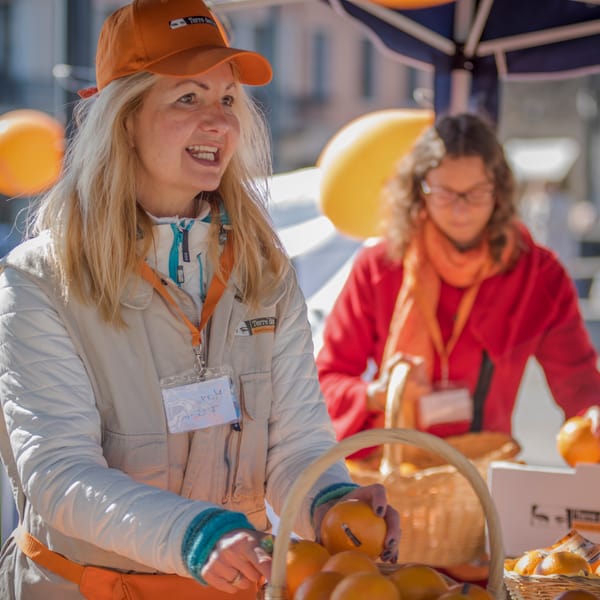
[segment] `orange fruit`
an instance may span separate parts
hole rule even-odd
[[[505,558],[504,561],[504,569],[508,571],[510,571],[514,570],[514,568],[519,558]]]
[[[538,564],[544,559],[548,552],[538,549],[534,550],[530,550],[526,552],[518,559],[513,568],[514,572],[526,576],[533,574]]]
[[[590,566],[588,562],[583,556],[571,551],[556,551],[547,555],[537,566],[535,570],[535,575],[550,575],[554,574],[569,575],[584,575],[586,576],[590,574]]]
[[[320,525],[321,543],[333,554],[346,550],[359,550],[374,558],[379,556],[383,549],[383,545],[387,530],[385,519],[376,515],[371,506],[360,500],[351,499],[335,503],[326,513]]]
[[[292,600],[329,600],[335,587],[345,576],[340,573],[329,571],[320,571],[307,577],[296,590]]]
[[[437,597],[435,600],[470,600],[469,596],[463,594],[458,591],[448,591]]]
[[[574,466],[579,462],[600,463],[600,440],[592,433],[591,426],[591,420],[583,417],[573,417],[566,420],[561,427],[557,436],[557,448],[559,453],[570,466]]]
[[[406,462],[401,462],[399,466],[399,471],[400,475],[405,476],[411,475],[419,471],[419,469],[414,463]]]
[[[489,565],[486,561],[479,563],[466,563],[455,565],[445,567],[445,571],[448,576],[458,582],[464,582],[483,581],[488,579],[489,575]]]
[[[573,589],[561,593],[553,598],[556,600],[598,600],[598,596],[588,591],[580,589]]]
[[[369,598],[375,598],[378,600],[400,600],[400,596],[394,584],[385,576],[377,572],[378,573],[354,573],[343,578],[334,589],[329,600],[363,600]]]
[[[442,575],[431,566],[414,564],[401,566],[388,575],[389,579],[395,584],[401,596],[402,600],[432,600],[448,590],[448,584]]]
[[[379,573],[376,563],[367,555],[357,550],[347,550],[331,555],[330,557],[321,568],[322,571],[332,571],[346,575],[361,572]]]
[[[448,590],[449,592],[453,592],[461,594],[473,600],[494,600],[494,597],[491,593],[481,586],[468,582],[463,583],[458,583],[450,586]]]
[[[290,543],[286,558],[286,580],[287,594],[289,598],[293,598],[295,591],[304,580],[310,575],[319,571],[330,557],[329,552],[320,544],[314,541],[308,540],[297,540]]]

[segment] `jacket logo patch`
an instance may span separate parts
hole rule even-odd
[[[277,320],[275,317],[260,317],[243,321],[239,324],[234,335],[241,336],[250,336],[264,333],[275,332]]]

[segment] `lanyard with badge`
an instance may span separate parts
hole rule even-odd
[[[465,422],[470,423],[473,418],[473,401],[468,386],[459,382],[450,382],[449,377],[449,357],[463,330],[474,303],[479,287],[479,283],[471,286],[466,290],[460,303],[456,319],[448,342],[444,343],[440,327],[435,314],[424,310],[425,319],[433,345],[440,358],[441,372],[441,380],[435,384],[432,391],[419,397],[417,405],[417,421],[420,429],[425,430],[438,424]]]
[[[141,275],[174,311],[190,330],[193,349],[196,356],[195,368],[186,372],[160,379],[160,383],[166,415],[169,433],[180,433],[230,423],[239,422],[240,410],[232,379],[233,371],[227,366],[208,368],[203,353],[207,344],[202,344],[202,332],[224,292],[233,267],[233,248],[230,242],[226,241],[220,259],[220,264],[222,277],[213,276],[201,311],[200,322],[198,328],[191,322],[167,289],[166,282],[145,262],[141,263],[140,270]]]

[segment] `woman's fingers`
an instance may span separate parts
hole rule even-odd
[[[386,510],[384,517],[387,525],[387,532],[384,544],[384,549],[381,555],[383,561],[396,563],[398,558],[398,548],[400,540],[401,531],[400,526],[400,517],[398,511],[388,504]]]
[[[589,407],[585,414],[586,417],[589,418],[592,424],[592,431],[596,436],[600,438],[600,406],[595,406]]]
[[[265,579],[270,577],[271,557],[260,545],[260,541],[264,537],[263,533],[246,530],[238,530],[227,534],[220,539],[200,573],[207,584],[222,591],[232,593],[240,589],[245,589]]]
[[[372,485],[362,486],[353,490],[339,500],[345,500],[353,498],[363,501],[371,506],[377,516],[384,517],[388,505],[385,487],[381,484],[370,484]]]

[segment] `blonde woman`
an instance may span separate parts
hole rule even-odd
[[[267,499],[278,512],[290,487],[304,468],[336,442],[318,384],[304,300],[264,209],[270,153],[263,123],[240,84],[261,85],[271,80],[271,67],[261,55],[227,46],[217,20],[200,0],[137,0],[113,13],[104,24],[97,50],[97,89],[86,90],[77,115],[78,130],[69,148],[62,178],[41,202],[33,236],[4,259],[0,279],[0,396],[3,404],[0,452],[12,483],[21,522],[0,555],[0,596],[4,599],[147,598],[255,598],[257,586],[270,574],[270,556],[261,543],[269,526],[264,508]],[[356,487],[341,462],[329,468],[306,494],[304,511],[295,528],[303,536],[314,537],[324,511],[342,497],[366,499],[389,523],[383,560],[397,556],[398,518],[380,486]]]

